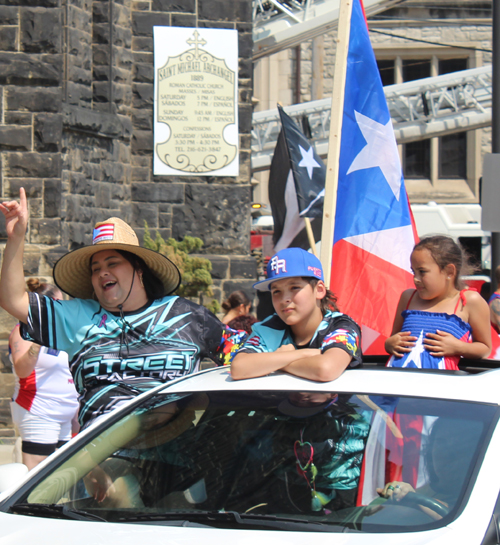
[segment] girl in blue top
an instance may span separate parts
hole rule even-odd
[[[411,255],[411,264],[414,275],[415,290],[411,289],[404,291],[398,304],[391,337],[386,340],[385,347],[391,357],[387,366],[400,367],[450,369],[458,369],[458,362],[461,357],[474,358],[482,358],[487,356],[491,350],[491,338],[488,305],[480,294],[463,286],[460,277],[463,264],[462,249],[448,236],[433,236],[422,239],[415,247]]]

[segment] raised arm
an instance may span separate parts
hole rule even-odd
[[[29,309],[29,301],[25,285],[23,262],[25,237],[27,227],[28,213],[26,196],[24,188],[20,188],[20,202],[12,201],[0,203],[0,210],[5,217],[7,236],[7,241],[4,252],[0,280],[0,306],[20,321],[26,323]]]

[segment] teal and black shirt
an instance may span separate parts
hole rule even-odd
[[[231,330],[205,308],[186,299],[175,296],[169,296],[150,302],[140,309],[122,315],[105,310],[96,301],[78,299],[59,301],[33,293],[29,293],[30,307],[27,325],[22,324],[21,333],[25,339],[68,353],[70,369],[74,378],[75,386],[80,395],[80,422],[83,426],[93,419],[112,410],[117,404],[157,385],[198,371],[200,362],[204,358],[209,358],[219,365],[229,364],[246,337],[246,332]]]

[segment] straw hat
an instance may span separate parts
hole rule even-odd
[[[53,275],[55,284],[63,291],[73,297],[84,299],[91,299],[93,295],[93,289],[91,281],[90,259],[92,255],[104,250],[122,250],[127,251],[141,258],[153,273],[163,284],[166,296],[176,290],[181,280],[179,269],[167,257],[155,251],[141,247],[136,234],[130,226],[121,219],[112,217],[102,222],[96,223],[93,232],[93,242],[91,246],[86,246],[70,252],[59,259],[54,266]]]

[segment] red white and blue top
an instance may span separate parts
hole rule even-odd
[[[70,372],[67,353],[42,346],[34,369],[28,377],[22,379],[17,376],[14,368],[15,386],[12,401],[34,415],[62,424],[73,418],[78,408],[78,395],[75,388],[73,378]]]
[[[402,312],[404,321],[401,331],[409,331],[417,340],[412,350],[401,357],[391,356],[387,364],[388,367],[403,367],[427,369],[457,370],[459,361],[461,356],[448,356],[440,357],[434,356],[425,348],[423,343],[427,333],[435,333],[439,330],[450,334],[464,342],[472,343],[472,327],[455,314],[411,310],[407,309]],[[461,302],[465,307],[466,301],[464,294],[466,290],[462,290],[454,312],[456,312]],[[415,292],[408,301],[408,308]]]

